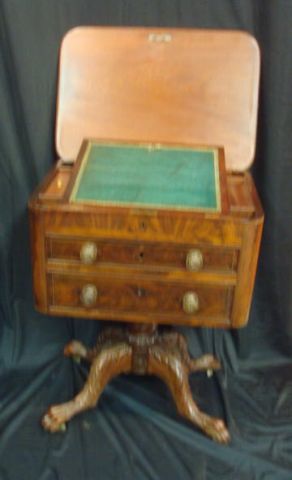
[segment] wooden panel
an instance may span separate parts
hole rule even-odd
[[[188,272],[184,269],[174,269],[161,266],[113,263],[97,263],[94,265],[87,265],[72,261],[65,260],[48,259],[46,266],[46,273],[81,275],[85,276],[98,274],[105,276],[109,275],[118,277],[126,275],[128,277],[138,276],[147,280],[152,281],[174,282],[178,283],[195,282],[204,285],[236,286],[237,281],[237,276],[236,272],[229,270],[205,270],[194,272]]]
[[[71,170],[66,168],[58,169],[52,179],[48,184],[46,189],[40,193],[40,199],[45,200],[60,200],[64,197],[71,175]]]
[[[261,238],[263,225],[263,218],[260,219],[251,222],[245,226],[242,249],[241,250],[238,269],[238,281],[232,309],[232,322],[235,327],[241,327],[247,324],[254,285]]]
[[[30,209],[29,213],[30,231],[30,238],[32,261],[33,284],[34,290],[34,295],[36,307],[44,312],[47,311],[47,288],[45,271],[46,265],[45,238],[43,227],[43,218],[40,211],[36,210]]]
[[[232,175],[227,176],[228,191],[230,206],[230,211],[238,215],[247,216],[252,216],[256,210],[255,205],[253,199],[250,177],[248,173],[242,173],[244,174]]]
[[[81,251],[85,244],[90,243],[96,246],[96,259],[92,262],[93,266],[99,263],[134,264],[163,268],[177,268],[186,270],[186,262],[187,256],[192,249],[199,249],[202,254],[203,260],[203,266],[198,270],[236,270],[238,254],[235,249],[213,248],[198,245],[189,245],[179,246],[168,244],[160,244],[135,242],[113,241],[109,239],[52,237],[47,239],[46,243],[47,257],[53,259],[69,260],[75,262],[82,263],[80,256]]]
[[[241,247],[243,223],[235,218],[223,217],[193,215],[185,215],[181,213],[170,215],[165,215],[158,211],[154,212],[142,210],[124,210],[120,208],[113,209],[109,208],[101,208],[71,204],[62,206],[61,204],[57,210],[47,205],[43,213],[45,229],[48,235],[57,235],[110,238],[122,240],[123,239],[154,242],[175,242],[179,244],[200,244],[230,247]]]
[[[115,316],[118,320],[120,313],[143,314],[148,317],[150,314],[166,316],[164,323],[177,323],[188,324],[193,317],[207,318],[216,323],[216,318],[228,321],[232,291],[232,287],[212,286],[204,286],[193,283],[175,284],[168,282],[149,281],[142,279],[123,277],[115,278],[101,275],[87,276],[61,275],[54,274],[49,276],[49,291],[50,305],[76,310],[76,315],[80,314],[80,309],[84,310],[86,317],[89,311],[98,318]],[[183,309],[183,296],[190,291],[198,294],[199,304],[198,312],[194,314],[186,314]],[[94,285],[98,293],[96,301],[93,305],[85,308],[81,300],[82,288],[87,285]],[[155,323],[155,315],[152,319]]]
[[[231,31],[149,28],[81,27],[71,31],[66,35],[61,48],[59,85],[57,112],[56,144],[58,152],[64,160],[75,160],[83,138],[115,139],[148,142],[171,142],[223,146],[226,153],[226,165],[229,170],[246,170],[253,160],[255,142],[259,73],[259,51],[255,40],[247,33]]]

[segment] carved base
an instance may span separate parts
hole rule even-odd
[[[162,379],[168,386],[171,392],[179,413],[198,427],[210,437],[220,443],[227,443],[230,439],[229,433],[223,421],[201,412],[193,398],[190,388],[188,379],[190,372],[203,371],[209,373],[220,368],[220,362],[211,355],[205,355],[197,359],[190,359],[185,338],[177,332],[168,332],[158,333],[155,325],[135,325],[128,328],[120,328],[116,327],[104,329],[99,336],[95,348],[88,349],[78,341],[72,341],[64,349],[64,355],[82,358],[92,363],[86,383],[80,393],[71,401],[50,407],[42,420],[42,424],[45,429],[52,432],[64,429],[66,422],[79,412],[95,407],[102,392],[107,383],[114,377],[122,373],[130,373],[155,375]]]

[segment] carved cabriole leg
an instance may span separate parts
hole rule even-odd
[[[221,365],[218,359],[216,359],[213,355],[207,354],[195,359],[192,359],[189,354],[187,344],[185,337],[181,334],[172,330],[171,332],[165,332],[158,337],[158,343],[163,346],[164,349],[174,349],[178,351],[184,364],[189,370],[189,372],[216,370],[220,369]]]
[[[202,371],[207,371],[220,368],[220,362],[211,355],[204,355],[196,359],[191,359],[189,355],[186,341],[183,335],[173,331],[158,334],[156,324],[133,324],[127,328],[117,327],[106,328],[99,334],[96,345],[93,349],[88,349],[81,343],[74,340],[67,345],[64,350],[65,355],[84,359],[92,363],[87,381],[81,392],[71,401],[50,408],[42,420],[44,428],[52,432],[56,431],[75,415],[80,412],[95,406],[105,386],[113,377],[122,373],[130,373],[155,375],[162,379],[170,389],[179,413],[205,432],[208,436],[221,443],[227,443],[229,439],[229,433],[221,419],[211,417],[200,411],[192,396],[188,377],[191,372]]]
[[[102,330],[98,335],[95,347],[88,349],[80,342],[75,340],[72,341],[67,344],[64,349],[64,355],[70,357],[75,357],[83,359],[91,362],[95,359],[102,349],[103,349],[107,346],[111,346],[117,343],[127,343],[128,336],[124,328],[118,327],[107,327]]]
[[[220,419],[212,417],[200,411],[197,405],[193,399],[188,380],[189,370],[178,353],[174,350],[170,351],[160,345],[155,345],[149,348],[148,373],[160,377],[167,385],[171,392],[177,407],[179,413],[198,427],[202,429],[208,436],[220,443],[226,443],[230,440],[229,433],[225,426],[224,422]]]
[[[71,401],[58,405],[50,407],[42,420],[42,424],[45,429],[52,432],[58,431],[62,425],[69,420],[76,414],[95,406],[105,386],[113,377],[123,373],[127,373],[131,370],[132,350],[130,346],[125,343],[116,344],[103,348],[92,363],[87,381],[79,394]]]

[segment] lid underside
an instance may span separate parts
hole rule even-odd
[[[80,27],[70,31],[65,37],[61,46],[56,134],[56,145],[59,156],[66,161],[74,161],[84,138],[95,138],[103,140],[126,140],[136,142],[155,142],[223,146],[225,150],[226,166],[228,170],[245,171],[253,161],[255,145],[259,74],[259,50],[254,38],[243,32],[227,31],[148,28]]]

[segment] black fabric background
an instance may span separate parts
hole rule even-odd
[[[0,480],[69,480],[121,479],[150,480],[167,479],[292,480],[292,472],[292,182],[292,104],[292,0],[0,0],[1,51],[0,66],[0,273],[1,357],[0,407]],[[59,44],[66,31],[77,25],[137,25],[237,29],[249,31],[257,38],[261,48],[262,62],[257,153],[253,169],[254,178],[266,213],[266,219],[254,297],[248,327],[239,331],[184,329],[192,353],[213,352],[224,362],[224,370],[211,379],[202,374],[191,376],[192,390],[205,410],[226,417],[233,441],[226,447],[215,444],[178,416],[166,387],[155,378],[119,377],[107,387],[96,409],[85,413],[72,420],[65,434],[50,435],[41,429],[39,420],[49,404],[68,399],[83,385],[87,366],[73,364],[62,356],[63,345],[71,338],[78,338],[91,346],[100,327],[98,322],[51,318],[38,314],[33,307],[27,208],[28,197],[55,161],[54,142],[56,85]]]

